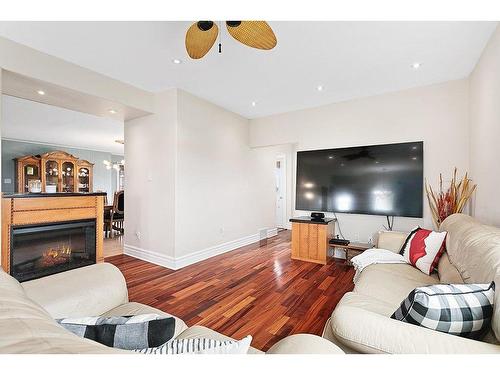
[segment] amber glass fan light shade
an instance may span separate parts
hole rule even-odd
[[[266,21],[228,21],[226,24],[229,34],[238,41],[248,46],[259,49],[266,50],[273,49],[277,43],[276,37],[273,31]]]
[[[206,55],[216,41],[218,34],[218,27],[213,21],[199,21],[190,26],[186,34],[185,45],[189,56],[194,59],[199,59]]]

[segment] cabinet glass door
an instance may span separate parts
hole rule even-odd
[[[46,172],[45,173],[46,187],[45,191],[49,191],[51,189],[47,189],[48,186],[55,186],[56,191],[59,192],[59,188],[58,184],[59,178],[59,165],[57,161],[52,160],[48,160],[46,163],[45,168]]]
[[[24,192],[28,192],[29,190],[29,184],[31,180],[40,180],[40,175],[39,166],[36,164],[26,164],[23,169],[24,179],[23,178],[24,184]]]
[[[90,174],[89,169],[84,167],[80,167],[78,170],[78,192],[89,192],[90,184],[89,185],[90,179]]]
[[[65,192],[74,192],[75,190],[75,167],[74,163],[70,162],[64,162],[62,165],[62,191]]]

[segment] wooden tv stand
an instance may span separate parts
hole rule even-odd
[[[293,259],[323,264],[327,264],[329,259],[328,253],[329,249],[329,240],[334,237],[335,231],[335,225],[336,219],[330,218],[326,218],[322,220],[313,220],[309,217],[306,216],[289,219],[292,224],[292,247],[291,258]]]

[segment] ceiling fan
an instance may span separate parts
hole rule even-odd
[[[226,27],[230,35],[239,42],[251,47],[264,50],[268,50],[273,49],[277,43],[276,35],[266,21],[225,21]],[[192,59],[199,59],[205,56],[213,46],[219,34],[219,28],[215,22],[211,21],[198,21],[191,25],[186,34],[185,43],[188,54]],[[219,40],[219,53],[222,53],[222,45]]]

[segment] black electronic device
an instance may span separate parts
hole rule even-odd
[[[395,216],[422,218],[423,213],[423,142],[402,143],[297,152],[296,205],[296,210]]]
[[[310,216],[313,220],[321,220],[325,218],[325,214],[320,212],[312,212]]]
[[[340,245],[345,246],[349,245],[350,241],[346,239],[335,238],[331,238],[333,239],[330,239],[329,243],[333,245]]]

